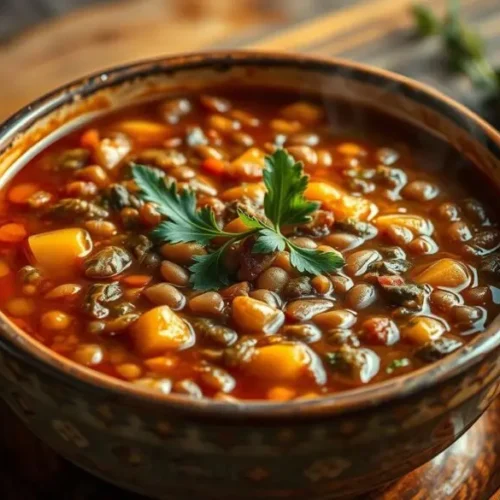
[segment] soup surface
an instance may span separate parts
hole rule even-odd
[[[1,191],[0,234],[0,307],[10,319],[48,348],[78,363],[148,389],[232,401],[252,399],[285,400],[313,398],[398,376],[445,357],[482,332],[499,311],[496,283],[500,275],[500,234],[490,209],[463,187],[461,161],[444,144],[344,103],[326,103],[268,91],[244,92],[213,90],[205,95],[176,97],[131,108],[109,116],[63,138],[36,157]]]

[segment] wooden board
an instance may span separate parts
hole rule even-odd
[[[16,38],[1,47],[2,89],[0,96],[0,117],[4,117],[48,90],[87,73],[118,64],[172,53],[212,48],[249,47],[265,50],[292,50],[324,55],[338,55],[390,69],[427,82],[473,107],[479,107],[479,102],[465,79],[452,76],[444,69],[437,40],[416,40],[412,33],[408,9],[412,0],[240,0],[219,0],[211,2],[202,0],[128,0],[115,4],[95,6],[40,26]],[[457,498],[471,500],[486,500],[500,485],[500,400],[465,436],[433,461],[385,489],[373,493],[364,498],[386,500],[398,499]],[[0,471],[0,491],[4,500],[36,500],[40,499],[93,500],[116,498],[123,500],[139,500],[138,496],[125,493],[77,469],[58,457],[28,432],[0,402],[0,458],[4,465]],[[465,15],[485,36],[491,58],[500,62],[500,12],[498,0],[462,0]],[[436,9],[444,11],[445,0],[431,1]]]

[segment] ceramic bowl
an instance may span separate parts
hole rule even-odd
[[[70,461],[112,483],[160,499],[215,499],[296,498],[313,500],[362,493],[410,471],[445,449],[473,424],[500,390],[500,318],[468,345],[442,361],[399,378],[311,401],[278,403],[254,402],[237,404],[148,393],[75,364],[39,345],[0,314],[0,392],[6,401],[33,432]],[[230,83],[245,86],[263,85],[328,94],[362,106],[369,106],[440,137],[477,166],[500,191],[500,135],[467,109],[426,86],[391,73],[350,62],[293,55],[244,52],[183,55],[111,69],[63,87],[24,108],[0,127],[0,182],[5,182],[43,147],[89,119],[128,104],[181,90],[195,91],[206,86]]]

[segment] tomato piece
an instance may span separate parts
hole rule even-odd
[[[386,317],[372,317],[363,322],[362,327],[362,337],[365,342],[371,345],[382,345],[389,346],[394,344],[400,340],[400,333],[396,324],[390,319]]]

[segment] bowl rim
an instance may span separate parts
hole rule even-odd
[[[269,402],[262,400],[233,403],[208,399],[198,400],[172,394],[163,394],[145,390],[131,384],[79,365],[47,348],[9,321],[4,313],[0,311],[0,348],[58,379],[65,385],[77,386],[83,384],[85,389],[136,403],[151,404],[158,408],[180,412],[190,417],[223,420],[257,420],[326,418],[336,414],[359,410],[406,397],[448,380],[480,362],[500,346],[500,314],[485,331],[456,352],[433,364],[388,380],[304,401]],[[105,69],[66,84],[40,97],[6,119],[0,127],[0,152],[6,149],[17,135],[47,114],[79,98],[91,95],[102,88],[117,86],[129,80],[148,76],[157,71],[161,73],[211,67],[251,66],[288,67],[301,70],[329,72],[343,70],[399,85],[398,89],[426,99],[458,120],[474,127],[475,138],[485,143],[485,147],[500,161],[500,133],[469,109],[429,86],[404,76],[368,65],[333,57],[320,57],[297,53],[248,50],[219,50],[206,52],[198,52],[144,60]]]

